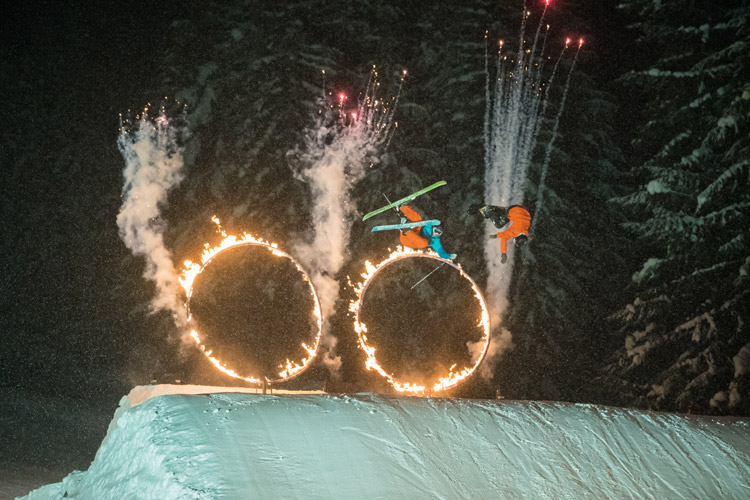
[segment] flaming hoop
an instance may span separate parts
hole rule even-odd
[[[368,370],[375,370],[381,375],[399,392],[415,394],[428,394],[443,391],[456,386],[470,377],[484,359],[490,344],[490,322],[487,304],[478,287],[471,277],[466,274],[460,266],[449,260],[443,259],[431,251],[420,251],[399,247],[379,264],[374,265],[368,261],[365,263],[366,272],[361,274],[363,281],[353,286],[357,297],[350,304],[349,310],[355,315],[354,327],[359,339],[359,345],[366,355],[366,366]],[[366,325],[360,321],[360,312],[366,290],[378,273],[389,265],[401,260],[409,258],[424,258],[436,260],[455,268],[463,278],[469,281],[475,296],[479,303],[481,310],[481,316],[477,326],[482,326],[481,351],[471,367],[467,367],[457,372],[453,371],[455,364],[450,369],[446,375],[442,377],[431,388],[406,381],[402,381],[387,372],[378,362],[375,353],[376,349],[368,343]]]
[[[199,264],[186,259],[180,281],[187,294],[186,306],[188,324],[191,330],[190,335],[203,353],[212,363],[218,369],[227,375],[253,384],[276,383],[291,379],[302,373],[316,356],[322,333],[322,313],[317,293],[309,276],[295,259],[285,252],[279,249],[277,243],[272,243],[245,233],[240,237],[229,235],[222,229],[218,218],[214,216],[211,220],[217,224],[220,233],[224,238],[218,246],[211,247],[207,243]],[[289,259],[294,265],[304,281],[308,284],[310,294],[314,304],[312,312],[314,316],[317,330],[313,346],[309,346],[304,342],[300,345],[307,353],[307,357],[298,361],[288,360],[279,366],[278,378],[274,379],[256,377],[252,375],[240,374],[215,357],[212,350],[200,337],[198,332],[192,325],[192,316],[190,310],[190,303],[193,291],[193,286],[196,279],[216,256],[225,250],[245,245],[265,248],[274,256]]]

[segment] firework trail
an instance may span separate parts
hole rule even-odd
[[[548,104],[548,93],[568,44],[563,48],[546,82],[543,77],[543,70],[549,27],[544,21],[549,1],[547,1],[534,33],[530,49],[526,49],[525,34],[530,13],[524,1],[519,47],[514,60],[504,50],[503,42],[499,42],[495,83],[492,87],[489,66],[489,51],[485,52],[486,87],[485,92],[486,101],[484,134],[485,152],[485,204],[504,206],[523,204],[528,173],[542,120]],[[507,264],[501,264],[497,241],[488,238],[498,230],[488,224],[486,228],[485,259],[488,271],[487,292],[492,324],[499,325],[503,313],[508,307],[508,292],[513,269],[513,248],[509,246],[509,259]],[[499,332],[493,332],[493,343],[487,357],[490,372],[492,367],[492,358],[511,345],[511,334],[501,327]],[[564,98],[558,112],[558,120],[564,106]],[[541,50],[536,54],[541,36]],[[569,72],[566,92],[570,80]],[[555,126],[552,142],[556,133]]]
[[[313,127],[307,130],[303,150],[298,149],[290,153],[301,167],[295,173],[298,178],[308,183],[312,193],[312,235],[295,246],[294,253],[308,270],[319,295],[324,317],[329,318],[333,315],[340,290],[336,275],[344,264],[356,207],[351,197],[352,188],[365,176],[367,169],[379,161],[380,152],[387,147],[396,125],[393,118],[401,91],[400,85],[397,96],[388,101],[379,100],[377,93],[379,85],[376,71],[373,66],[365,93],[355,110],[346,111],[347,96],[342,93],[335,96],[335,103],[325,94],[321,103],[322,110]],[[329,334],[326,323],[322,340],[322,359],[334,375],[342,363],[335,354],[336,338]],[[402,85],[406,74],[404,70],[401,79]]]
[[[535,61],[543,56],[546,45],[546,29],[541,54],[537,59],[536,50],[544,21],[546,6],[535,33],[531,50],[524,50],[524,40],[528,14],[525,5],[518,51],[515,60],[509,63],[501,42],[498,52],[497,75],[494,90],[486,89],[487,98],[485,116],[489,121],[485,125],[485,204],[505,206],[523,203],[527,173],[536,139],[543,84],[541,62],[535,67]],[[498,325],[501,314],[507,307],[507,293],[512,267],[512,258],[507,266],[500,263],[500,255],[496,242],[488,240],[484,250],[489,273],[487,288],[493,324]],[[489,63],[486,59],[486,83],[490,82]],[[496,232],[494,228],[486,226],[487,237]]]
[[[147,262],[143,277],[155,283],[155,296],[151,302],[151,312],[170,311],[177,327],[184,327],[186,323],[184,301],[181,296],[178,272],[174,267],[170,252],[164,244],[165,223],[161,218],[161,209],[166,206],[168,193],[180,184],[183,178],[183,152],[180,142],[186,131],[184,127],[171,123],[163,108],[156,119],[150,119],[147,107],[135,123],[121,121],[120,134],[118,138],[118,147],[125,161],[124,180],[121,209],[117,217],[120,238],[135,256],[143,256]]]
[[[578,48],[572,62],[566,81],[561,99],[560,105],[556,116],[550,140],[546,146],[542,169],[537,191],[537,199],[534,212],[536,215],[533,219],[530,227],[529,232],[533,232],[540,217],[543,204],[546,178],[550,161],[552,148],[556,139],[558,131],[560,119],[561,118],[570,84],[571,76],[577,60],[580,49],[584,43],[583,39],[580,39]],[[566,48],[568,43],[566,41]]]

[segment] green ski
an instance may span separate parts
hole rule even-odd
[[[362,220],[366,220],[374,216],[390,209],[399,207],[416,198],[417,197],[434,189],[447,184],[447,182],[443,180],[444,181],[439,181],[427,187],[409,195],[403,198],[371,212],[365,215]]]

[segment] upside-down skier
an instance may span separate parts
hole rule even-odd
[[[495,238],[500,239],[501,263],[506,263],[507,259],[507,244],[508,240],[513,239],[516,246],[520,248],[528,241],[531,216],[528,210],[518,205],[514,205],[510,207],[505,207],[490,205],[478,206],[480,205],[472,205],[469,210],[469,215],[474,215],[479,214],[485,218],[491,220],[497,229],[506,229],[494,235],[490,236],[491,240]]]
[[[425,248],[429,246],[443,259],[452,260],[456,259],[456,254],[449,254],[443,247],[440,240],[443,230],[439,225],[427,224],[426,225],[407,229],[400,230],[400,238],[401,244],[408,248],[417,249]],[[408,222],[419,222],[423,220],[422,216],[412,207],[408,205],[404,205],[398,208],[401,215],[401,224]]]

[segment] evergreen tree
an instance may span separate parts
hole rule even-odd
[[[623,5],[633,20],[638,46],[644,56],[643,67],[622,77],[624,91],[644,97],[642,117],[634,141],[639,166],[633,171],[639,186],[636,192],[613,200],[628,211],[633,220],[625,225],[642,252],[642,267],[632,276],[633,301],[615,316],[625,341],[607,368],[603,381],[621,395],[616,401],[653,409],[747,414],[750,407],[748,385],[750,338],[748,313],[750,252],[750,160],[750,59],[750,3],[746,1],[698,2],[631,0]]]

